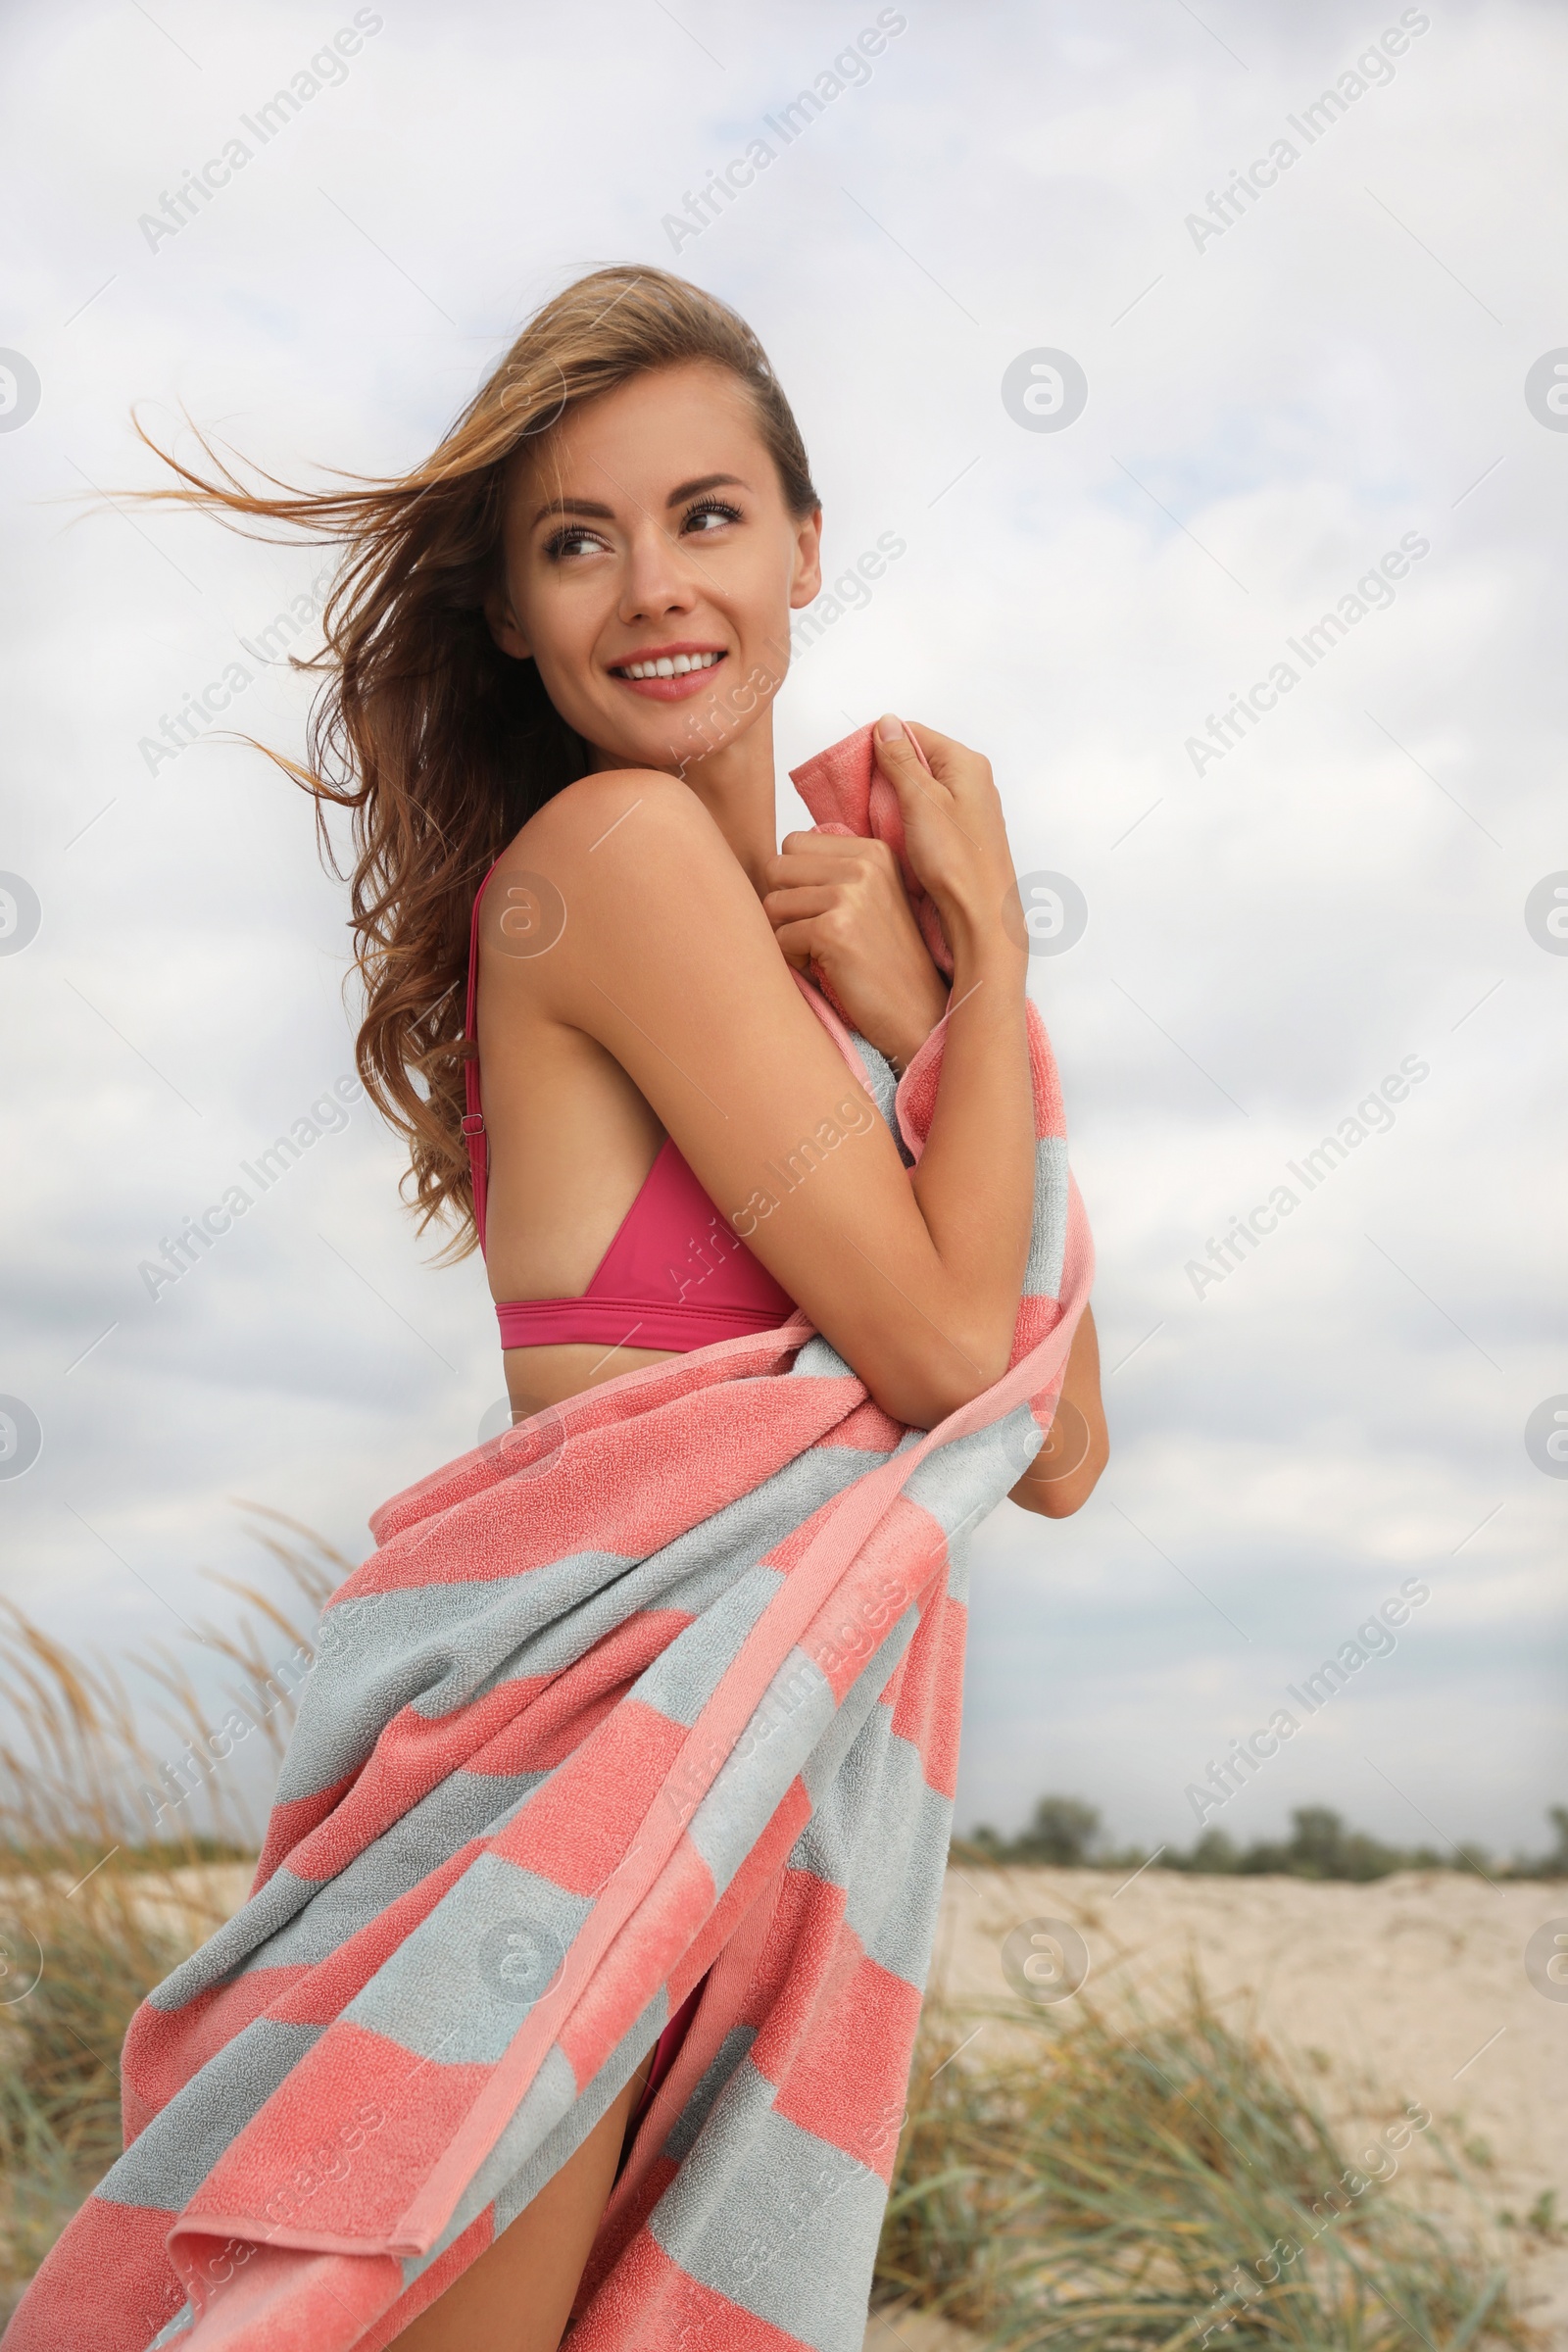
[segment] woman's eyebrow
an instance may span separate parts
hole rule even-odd
[[[747,490],[751,486],[740,477],[720,472],[697,478],[677,486],[666,499],[666,508],[672,508],[693,496],[719,486],[736,486]]]
[[[575,496],[563,496],[548,502],[539,509],[533,519],[534,526],[549,516],[566,514],[611,520],[614,518],[613,509],[604,504]],[[666,508],[671,509],[708,490],[721,486],[733,486],[749,489],[750,485],[741,477],[719,472],[686,481],[671,491],[666,500]]]
[[[569,514],[600,519],[613,519],[613,510],[609,506],[581,498],[568,496],[555,499],[542,506],[533,519],[535,525],[550,515]]]

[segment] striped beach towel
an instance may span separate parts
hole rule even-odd
[[[679,2053],[643,2118],[598,2233],[567,2336],[573,2352],[858,2352],[941,1888],[954,1796],[966,1610],[966,1541],[1042,1446],[1092,1275],[1092,1242],[1066,1160],[1060,1092],[1044,1027],[1029,1008],[1038,1175],[1032,1241],[1010,1369],[991,1390],[927,1433],[893,1423],[806,1317],[646,1368],[538,1415],[409,1488],[372,1517],[376,1548],[325,1604],[250,1899],[138,2009],[123,2046],[124,2151],[50,2253],[6,2333],[8,2352],[318,2351],[384,2346],[492,2242],[582,2141],[695,1987],[702,1990]],[[944,1042],[939,1028],[902,1078],[803,981],[813,1006],[912,1161],[929,1126]],[[822,821],[895,837],[897,808],[873,808],[866,730],[796,777]]]

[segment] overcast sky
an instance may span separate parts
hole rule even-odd
[[[1416,9],[1168,0],[973,9],[628,0],[572,7],[58,2],[9,21],[2,172],[20,239],[0,339],[0,472],[8,529],[3,867],[27,885],[3,950],[6,1218],[1,1389],[37,1417],[42,1454],[0,1488],[5,1592],[60,1631],[124,1651],[222,1603],[198,1573],[255,1563],[233,1496],[291,1512],[361,1557],[373,1505],[470,1444],[503,1380],[480,1266],[435,1271],[395,1196],[401,1154],[361,1102],[180,1281],[150,1298],[137,1267],[352,1069],[342,892],[317,868],[308,805],[252,751],[209,741],[164,758],[163,720],[239,662],[234,723],[297,751],[307,693],[253,651],[322,559],[246,544],[200,520],[77,508],[76,493],[150,479],[127,412],[175,431],[181,410],[280,472],[400,469],[424,455],[536,303],[579,271],[627,259],[676,267],[744,311],[795,402],[825,503],[829,579],[890,532],[907,551],[804,656],[779,704],[781,770],[889,706],[960,736],[994,760],[1020,871],[1066,874],[1088,903],[1083,937],[1031,968],[1063,1070],[1073,1158],[1096,1233],[1112,1465],[1081,1516],[1054,1526],[1003,1506],[977,1538],[961,1819],[1017,1823],[1042,1788],[1081,1792],[1125,1841],[1191,1840],[1193,1784],[1411,1578],[1431,1596],[1214,1822],[1249,1840],[1315,1798],[1396,1840],[1544,1845],[1543,1806],[1568,1797],[1560,1745],[1564,1481],[1526,1450],[1530,1415],[1567,1390],[1562,1238],[1564,956],[1526,900],[1568,861],[1561,757],[1563,533],[1568,439],[1547,397],[1567,331],[1563,13],[1505,0]],[[1290,1171],[1388,1082],[1396,1102],[1312,1189]],[[1297,1203],[1218,1281],[1208,1248],[1284,1185]],[[1018,420],[1060,416],[1042,351],[1076,362],[1088,402],[1057,430]],[[688,202],[760,139],[774,152],[725,207]],[[1222,755],[1209,725],[1262,683]],[[174,194],[215,158],[209,203]]]

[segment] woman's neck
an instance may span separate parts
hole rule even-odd
[[[711,815],[760,898],[767,891],[766,866],[776,854],[777,844],[771,706],[760,711],[745,732],[694,759],[674,754],[668,762],[659,762],[687,785]],[[624,759],[594,749],[591,760],[595,771],[624,766]]]

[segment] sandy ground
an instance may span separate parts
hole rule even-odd
[[[934,2318],[900,2311],[873,2315],[864,2341],[864,2352],[973,2352],[981,2340],[972,2334]]]
[[[1002,1941],[1024,1922],[1064,1922],[1082,1937],[1091,1970],[1084,1990],[1104,2005],[1138,2001],[1148,2013],[1178,1996],[1190,1958],[1235,2024],[1258,2029],[1290,2062],[1346,2138],[1411,2099],[1428,2106],[1469,2164],[1478,2216],[1491,2225],[1504,2208],[1522,2218],[1548,2189],[1568,2215],[1568,2002],[1546,1999],[1527,1979],[1522,1954],[1532,1933],[1549,1919],[1568,1918],[1568,1886],[1522,1884],[1498,1886],[1456,1873],[1404,1874],[1364,1886],[1276,1879],[1195,1878],[1149,1868],[1126,1884],[1101,1872],[1040,1869],[950,1872],[932,1974],[932,1990],[981,2011],[1014,1997],[1002,1969]],[[1533,2319],[1559,2352],[1568,2352],[1568,2249],[1514,2231],[1501,2240],[1517,2261]],[[872,2320],[865,2352],[956,2352],[974,2339],[906,2313]],[[1454,2212],[1454,2190],[1419,2139],[1401,2178],[1403,2194],[1438,2211]],[[244,1900],[251,1872],[236,1864],[199,1874],[206,1899],[224,1913]],[[974,2063],[1004,2027],[991,2023],[970,2046]]]
[[[1233,2023],[1254,2025],[1286,2058],[1346,2139],[1410,2099],[1428,2106],[1467,2163],[1480,2218],[1493,2226],[1503,2209],[1523,2218],[1547,2189],[1568,2216],[1568,2005],[1538,1993],[1524,1972],[1524,1944],[1544,1921],[1568,1917],[1568,1886],[1546,1884],[1498,1886],[1456,1873],[1404,1874],[1363,1886],[1294,1880],[1200,1878],[1149,1869],[1127,1884],[1100,1872],[1040,1869],[950,1872],[931,1988],[981,2006],[1013,1998],[1001,1965],[1001,1942],[1024,1921],[1062,1921],[1079,1932],[1091,1966],[1085,1991],[1108,2006],[1135,1999],[1152,2013],[1179,1991],[1190,1956]],[[1557,2346],[1568,2346],[1568,2248],[1510,2231],[1502,2241],[1518,2263],[1533,2319]],[[1455,2191],[1418,2140],[1419,2157],[1404,2168],[1403,2194],[1432,2211],[1455,2212]],[[903,2318],[896,2323],[913,2352],[947,2352],[946,2345],[916,2343]],[[871,2335],[878,2352],[898,2352],[898,2338]],[[981,2056],[993,2025],[970,2047]]]

